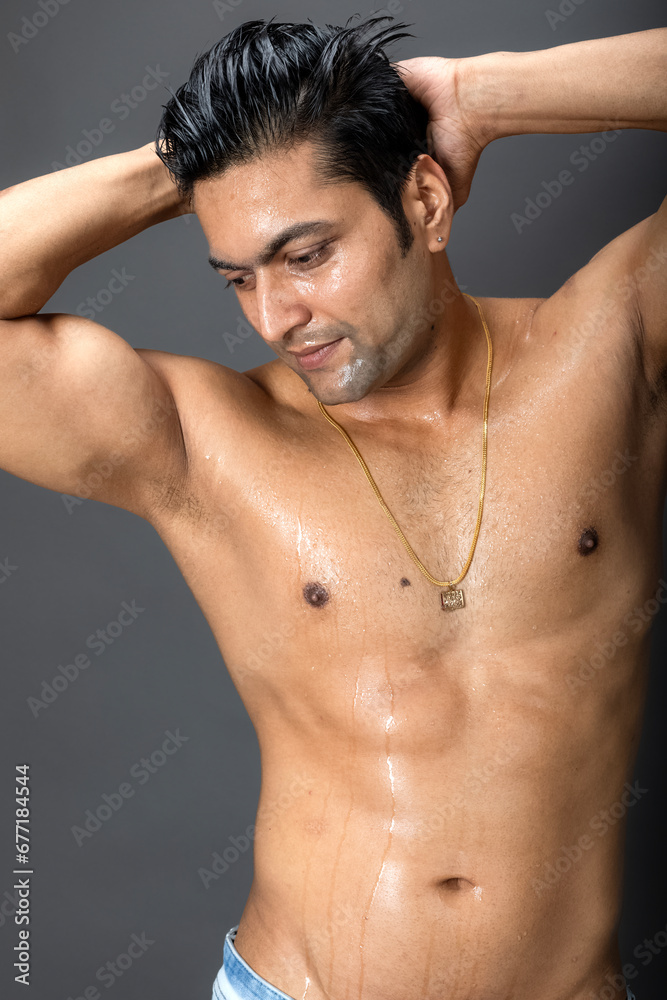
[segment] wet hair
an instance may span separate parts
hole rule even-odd
[[[156,148],[183,197],[191,200],[194,182],[218,175],[233,165],[243,163],[272,150],[286,151],[303,141],[313,142],[318,180],[325,184],[357,182],[364,186],[395,225],[401,253],[406,254],[414,238],[400,199],[418,154],[429,151],[427,136],[428,112],[411,95],[383,48],[410,34],[403,23],[380,25],[393,17],[374,17],[352,26],[355,15],[343,26],[245,21],[196,58],[188,80],[178,88],[164,108],[156,136]]]

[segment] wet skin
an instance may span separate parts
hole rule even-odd
[[[237,950],[256,972],[293,998],[356,1000],[583,1000],[621,969],[615,934],[620,908],[625,824],[646,688],[650,626],[661,589],[661,530],[665,485],[665,399],[621,301],[600,326],[581,325],[618,286],[613,244],[548,299],[479,298],[494,343],[485,510],[475,554],[464,581],[465,609],[442,611],[439,591],[412,563],[345,442],[317,409],[317,397],[349,432],[417,555],[436,578],[453,579],[466,561],[474,533],[480,485],[486,339],[474,304],[459,293],[434,239],[451,224],[436,170],[405,203],[417,240],[402,258],[390,223],[360,187],[319,188],[291,162],[283,170],[246,166],[199,187],[196,207],[213,255],[247,265],[271,236],[295,220],[334,219],[331,257],[306,270],[284,261],[321,246],[322,236],[294,241],[269,265],[224,273],[250,276],[237,295],[247,318],[279,357],[243,374],[208,361],[141,351],[168,382],[178,407],[188,458],[187,475],[152,484],[137,512],[155,524],[203,610],[259,738],[263,776],[255,839],[255,876],[236,940]],[[303,373],[289,350],[344,337],[324,367]],[[440,287],[445,309],[428,322],[410,321]]]

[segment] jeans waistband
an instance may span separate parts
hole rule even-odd
[[[234,945],[234,940],[239,927],[238,923],[228,931],[225,937],[223,953],[223,965],[215,981],[212,1000],[294,1000],[265,980],[254,971],[239,954]],[[633,991],[627,986],[627,1000],[636,1000]]]
[[[212,1000],[294,1000],[257,974],[245,961],[235,948],[234,941],[239,925],[237,924],[228,931],[225,938],[223,953],[223,964],[214,983]]]

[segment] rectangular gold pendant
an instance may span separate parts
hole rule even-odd
[[[443,610],[453,610],[464,607],[464,603],[463,590],[455,590],[441,591],[441,604]]]

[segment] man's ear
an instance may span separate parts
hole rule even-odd
[[[448,179],[442,167],[428,154],[420,154],[413,166],[405,194],[407,201],[405,208],[409,218],[416,221],[422,227],[429,246],[433,250],[443,249],[448,243],[454,211],[452,194]],[[442,237],[440,242],[437,237]]]

